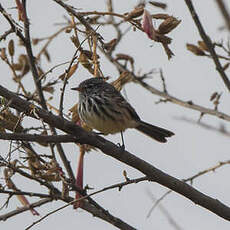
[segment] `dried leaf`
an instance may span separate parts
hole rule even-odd
[[[30,68],[27,56],[23,54],[21,54],[18,59],[18,63],[21,64],[22,68],[21,71],[21,75],[23,76],[27,74],[29,72]]]
[[[94,69],[92,68],[93,66],[91,62],[89,62],[89,60],[87,56],[82,52],[81,53],[78,59],[78,60],[84,68],[86,68],[90,73],[94,74]]]
[[[206,55],[204,51],[197,46],[192,44],[187,44],[189,43],[186,44],[187,50],[188,50],[195,54],[195,55],[200,56],[205,56]]]
[[[229,67],[230,63],[229,62],[227,63],[223,66],[223,69],[224,71]]]
[[[105,49],[109,52],[113,50],[114,50],[115,46],[117,42],[117,39],[113,39],[107,43],[104,43],[104,49]]]
[[[204,51],[208,51],[209,53],[209,50],[205,42],[203,41],[198,41],[198,45],[200,49]]]
[[[12,113],[9,109],[6,109],[1,113],[0,118],[0,127],[11,131],[14,132],[21,132],[23,131],[23,127],[21,125],[19,121],[20,118]]]
[[[80,43],[78,37],[74,36],[71,36],[70,38],[73,43],[77,49],[80,47]]]
[[[126,54],[118,53],[120,54],[116,54],[116,59],[114,60],[124,60],[129,61],[133,66],[134,62],[134,59],[130,56]]]
[[[124,85],[132,80],[132,78],[130,74],[128,73],[130,72],[122,72],[120,76],[114,81],[111,83],[118,91],[120,91]]]
[[[167,8],[167,4],[160,2],[153,1],[149,1],[150,4],[154,6],[162,9],[166,9]]]
[[[40,39],[34,38],[33,40],[32,38],[32,43],[33,45],[37,45],[40,41]]]
[[[43,90],[44,91],[49,93],[52,94],[54,93],[54,87],[50,86],[46,86],[42,88]]]
[[[81,52],[85,54],[89,60],[93,60],[93,52],[92,52],[88,50],[82,50]],[[98,56],[97,54],[97,59],[100,58],[99,54]]]
[[[5,48],[1,48],[1,58],[3,61],[7,60],[6,51],[6,49]]]
[[[11,57],[13,57],[15,52],[14,41],[11,39],[8,44],[8,51]]]
[[[211,101],[212,101],[217,97],[218,93],[216,92],[215,92],[211,95],[210,100]]]
[[[45,52],[43,52],[48,62],[50,62],[51,61],[50,56],[46,48],[44,51]]]
[[[154,14],[153,13],[152,18],[156,19],[160,19],[164,20],[172,16],[168,15],[169,14]]]
[[[79,62],[77,62],[77,63],[73,65],[70,69],[71,70],[67,73],[68,74],[64,73],[59,76],[59,79],[64,80],[66,76],[67,80],[76,72]]]
[[[73,28],[72,27],[68,27],[67,29],[66,27],[65,33],[70,33],[71,32]]]
[[[180,24],[181,20],[179,20],[171,16],[171,17],[168,18],[161,23],[158,29],[159,33],[164,34],[166,34],[170,32],[174,29]]]
[[[125,20],[129,20],[140,16],[143,14],[144,10],[144,8],[143,7],[140,7],[136,8],[132,11],[130,13],[129,12],[127,16],[125,16]]]

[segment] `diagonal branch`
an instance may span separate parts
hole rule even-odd
[[[63,1],[59,0],[52,0],[54,1],[61,6],[68,12],[76,17],[81,23],[82,24],[84,25],[87,31],[88,31],[93,35],[97,36],[98,39],[102,46],[104,44],[103,41],[103,39],[100,34],[95,31],[97,30],[94,30],[90,24],[89,24],[81,13],[78,13],[73,9],[74,8],[64,3]]]
[[[225,21],[227,27],[230,32],[230,15],[223,0],[216,0],[216,2],[220,10]]]
[[[71,122],[58,116],[56,116],[43,109],[36,107],[30,103],[20,98],[15,94],[9,91],[5,87],[0,86],[0,95],[11,101],[10,107],[14,108],[21,112],[25,112],[28,116],[35,117],[32,111],[36,112],[36,117],[38,117],[47,123],[67,133],[75,136],[78,143],[83,144],[88,144],[95,147],[99,148],[103,153],[116,159],[138,170],[147,176],[151,181],[156,182],[176,192],[189,199],[200,206],[205,208],[219,216],[225,219],[230,221],[230,208],[218,200],[204,194],[184,182],[173,177],[156,168],[150,164],[132,154],[127,151],[122,151],[121,148],[109,141],[99,136],[94,133],[86,132],[85,130]]]
[[[228,89],[230,92],[230,82],[227,76],[224,71],[223,67],[222,67],[218,57],[215,51],[214,46],[210,38],[206,33],[201,23],[191,0],[185,0],[185,2],[188,8],[195,23],[199,32],[201,37],[205,43],[211,55],[216,67],[216,69],[219,73],[225,85]]]

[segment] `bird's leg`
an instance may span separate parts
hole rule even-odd
[[[121,135],[122,145],[118,144],[123,152],[125,150],[125,146],[124,141],[123,132],[121,130]]]

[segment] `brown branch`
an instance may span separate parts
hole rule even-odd
[[[51,215],[73,204],[78,201],[82,201],[87,198],[94,195],[98,194],[111,189],[118,188],[119,188],[119,192],[120,191],[122,187],[130,184],[142,182],[141,181],[149,180],[148,179],[147,177],[142,177],[140,178],[130,180],[120,183],[112,185],[96,191],[84,196],[77,199],[73,199],[68,203],[50,212],[41,218],[36,221],[26,228],[26,230],[28,230],[36,224],[39,223],[46,218]],[[124,230],[131,229],[135,229],[132,227],[127,225],[125,226],[123,225],[125,224],[119,221],[119,223],[117,217],[116,219],[116,224],[115,226],[119,227],[121,229],[126,229]]]
[[[36,66],[35,63],[35,58],[33,54],[30,37],[30,24],[27,15],[26,0],[22,0],[22,2],[24,9],[25,14],[24,25],[25,38],[25,42],[24,44],[27,52],[29,64],[32,74],[36,88],[37,91],[40,99],[40,102],[43,108],[47,110],[46,100],[45,99],[42,89],[40,81],[38,81],[39,77],[38,71]]]
[[[176,221],[174,220],[169,212],[163,205],[159,204],[158,207],[159,209],[164,215],[167,219],[168,221],[175,230],[182,230],[182,229]],[[155,204],[156,204],[158,200],[155,197],[149,190],[148,193],[153,202],[155,202]],[[149,215],[149,213],[147,216],[148,219]]]
[[[230,115],[226,114],[227,113],[220,112],[214,109],[210,109],[196,104],[191,101],[188,101],[182,100],[171,95],[167,92],[163,91],[161,91],[151,86],[143,81],[144,78],[143,77],[139,77],[132,72],[127,69],[117,61],[110,55],[109,54],[104,52],[103,49],[100,49],[110,61],[111,62],[117,67],[120,72],[127,72],[132,77],[134,82],[139,84],[147,90],[153,94],[156,95],[160,96],[166,99],[166,102],[170,102],[181,106],[201,112],[203,114],[207,114],[218,117],[219,118],[228,121],[230,121]]]
[[[15,32],[14,31],[12,28],[6,31],[5,32],[4,34],[0,36],[0,41],[3,40],[5,40],[8,35]]]
[[[220,162],[218,164],[214,166],[199,172],[196,174],[190,177],[183,180],[183,181],[187,182],[189,181],[191,182],[198,177],[199,177],[209,172],[213,172],[217,169],[225,165],[230,164],[230,160],[226,161]]]
[[[216,165],[204,170],[199,172],[196,174],[192,176],[182,180],[182,181],[186,182],[190,182],[192,183],[194,179],[195,179],[210,172],[215,172],[215,170],[225,165],[230,164],[230,160],[226,161],[224,161],[220,162]],[[153,211],[162,200],[172,192],[174,191],[171,190],[169,190],[166,192],[158,199],[156,201],[152,207],[149,211],[147,215],[147,218],[150,217],[150,216]]]
[[[215,51],[214,46],[210,38],[206,33],[201,23],[191,0],[185,0],[185,2],[188,8],[195,23],[199,32],[201,37],[205,43],[211,55],[216,67],[216,69],[219,73],[225,85],[228,89],[230,92],[230,82],[227,76],[224,71],[223,67],[222,67],[217,55]]]
[[[195,110],[200,112],[203,114],[207,114],[218,117],[219,118],[228,121],[230,121],[230,115],[226,114],[227,113],[220,112],[214,109],[210,109],[196,104],[191,101],[185,101],[175,97],[169,94],[159,90],[151,86],[146,83],[141,79],[134,75],[133,76],[135,77],[134,80],[136,82],[153,94],[156,95],[160,96],[166,99],[166,101],[176,104],[180,105],[180,106]]]
[[[216,0],[216,2],[220,10],[225,21],[227,27],[230,32],[230,15],[223,0]]]
[[[167,174],[132,154],[127,151],[124,151],[116,145],[93,133],[87,132],[85,130],[71,122],[68,121],[60,117],[54,115],[43,109],[38,108],[33,106],[28,102],[20,98],[13,93],[4,88],[5,87],[0,86],[0,95],[11,101],[10,107],[14,108],[21,112],[24,112],[32,117],[35,117],[31,111],[36,111],[36,116],[40,117],[45,122],[67,133],[75,136],[78,143],[83,144],[88,144],[95,147],[100,149],[103,153],[116,159],[136,169],[146,175],[150,180],[158,183],[180,194],[189,199],[200,206],[205,208],[219,216],[227,220],[230,220],[230,208],[216,199],[214,199],[200,192],[191,186]]]
[[[76,140],[76,138],[74,136],[70,135],[45,135],[31,134],[13,133],[1,133],[0,131],[0,139],[3,140],[10,140],[21,141],[25,141],[47,143],[62,143],[75,142]]]
[[[6,194],[10,196],[19,195],[23,195],[33,197],[47,198],[51,198],[53,199],[50,194],[46,194],[38,193],[31,192],[21,191],[22,190],[18,191],[13,191],[2,189],[0,189],[0,194]]]
[[[31,204],[27,207],[28,206],[24,206],[20,208],[17,208],[17,209],[2,215],[0,215],[0,221],[5,221],[10,218],[20,213],[30,210],[32,208],[38,207],[43,205],[44,204],[48,203],[52,201],[52,198],[45,198],[47,199],[43,199],[37,202],[35,202]]]
[[[3,15],[10,25],[15,34],[24,42],[25,42],[25,38],[22,33],[20,28],[16,26],[16,23],[15,22],[11,17],[5,10],[2,6],[0,2],[0,11],[2,15]]]
[[[68,12],[78,19],[85,27],[87,31],[88,31],[93,35],[97,36],[98,39],[101,44],[103,45],[104,43],[102,40],[102,39],[101,35],[96,32],[89,23],[85,20],[84,16],[80,13],[78,13],[73,9],[74,8],[64,3],[63,1],[59,0],[52,0],[54,1],[61,6]]]

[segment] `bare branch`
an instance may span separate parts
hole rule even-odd
[[[227,27],[230,32],[230,15],[225,4],[223,0],[216,0],[216,2],[220,10],[225,21]]]
[[[221,64],[215,51],[214,46],[210,38],[206,33],[201,23],[191,0],[185,0],[185,2],[188,8],[195,23],[199,32],[201,37],[205,43],[211,55],[216,67],[216,69],[219,73],[225,85],[228,89],[229,92],[230,90],[230,82]]]
[[[30,134],[14,133],[0,133],[0,139],[5,140],[25,141],[48,143],[62,143],[75,142],[76,140],[76,138],[74,136],[70,135],[51,135],[53,136],[47,135]]]
[[[24,206],[20,208],[17,208],[17,209],[5,214],[1,215],[0,217],[0,221],[5,221],[11,217],[12,217],[23,212],[30,210],[32,208],[38,207],[43,205],[44,204],[51,202],[53,200],[50,198],[45,198],[47,199],[43,199],[37,202],[32,203],[29,207]]]

